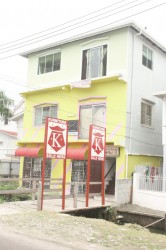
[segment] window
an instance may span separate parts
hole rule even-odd
[[[39,57],[38,64],[38,74],[42,74],[55,71],[60,70],[61,56],[61,52],[56,52],[58,53],[50,54],[45,56]]]
[[[105,45],[103,46],[97,47],[86,50],[83,51],[82,64],[82,74],[81,79],[96,78],[96,77],[105,76],[106,74],[107,56],[107,45]]]
[[[141,124],[147,126],[152,127],[152,116],[153,104],[147,101],[145,101],[141,103]]]
[[[89,127],[92,123],[93,124],[97,126],[105,127],[105,116],[106,108],[105,104],[98,104],[96,105],[84,105],[80,107],[80,123],[79,134],[79,138],[84,139],[90,138],[89,137]]]
[[[152,59],[153,54],[152,50],[151,50],[147,47],[144,45],[143,44],[142,59],[142,64],[150,69],[152,69],[153,65],[153,60],[152,62],[153,57]]]
[[[78,120],[68,120],[68,134],[73,135],[79,134],[78,133]]]
[[[50,117],[57,118],[57,105],[55,106],[50,106],[36,107],[35,110],[35,123],[34,121],[35,124],[33,125],[38,126],[45,124],[46,118],[46,117]]]

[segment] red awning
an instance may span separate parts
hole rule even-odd
[[[84,160],[88,158],[88,146],[80,148],[67,148],[67,159],[82,160]],[[37,147],[35,148],[20,148],[16,149],[15,154],[15,156],[34,157],[41,157],[43,152],[43,147]]]
[[[77,148],[67,148],[67,159],[82,160],[84,160],[88,158],[87,152],[88,148],[88,145],[87,147]]]
[[[16,149],[15,154],[15,156],[19,156],[32,157],[37,157],[42,156],[43,148],[44,147],[37,147],[35,148],[20,148]]]

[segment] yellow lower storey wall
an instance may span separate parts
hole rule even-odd
[[[157,167],[161,166],[162,158],[162,157],[149,156],[137,155],[127,155],[126,152],[125,148],[120,147],[120,154],[116,159],[116,179],[120,179],[131,178],[132,174],[134,171],[136,166],[140,165]],[[62,179],[63,177],[63,160],[59,159],[52,159],[51,170],[51,178]],[[72,164],[72,160],[68,159],[66,162],[66,182],[71,182]],[[24,157],[20,157],[20,170],[19,177],[22,178],[23,174]],[[51,188],[56,188],[61,189],[61,185],[59,184],[53,183],[52,185],[51,183]],[[66,186],[66,194],[70,194],[70,186],[68,183]],[[20,187],[22,184],[22,182],[20,182]]]

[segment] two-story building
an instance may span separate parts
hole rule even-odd
[[[23,177],[29,176],[33,177],[41,175],[45,120],[47,116],[68,120],[69,125],[67,159],[67,181],[86,181],[86,173],[88,149],[89,125],[94,124],[106,128],[106,148],[105,179],[113,183],[115,179],[130,178],[137,164],[148,164],[160,167],[162,159],[161,128],[161,104],[151,93],[164,90],[166,61],[166,50],[155,40],[133,23],[122,25],[85,34],[26,52],[22,55],[28,58],[28,79],[30,90],[21,94],[25,99],[25,106],[23,126],[23,135],[18,143],[19,147],[16,151],[16,155],[21,157],[21,173]],[[62,160],[52,159],[47,159],[46,176],[62,178]],[[91,161],[91,181],[101,181],[101,162]],[[100,186],[91,186],[90,192],[100,192]],[[106,190],[107,194],[115,192],[109,185]],[[80,185],[79,192],[85,192],[85,185]],[[72,192],[72,187],[68,186],[67,193]]]

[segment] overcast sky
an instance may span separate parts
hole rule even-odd
[[[166,48],[166,33],[165,29],[166,19],[166,0],[81,0],[6,0],[1,2],[0,13],[0,29],[1,33],[0,44],[0,89],[3,89],[9,97],[13,97],[17,103],[20,98],[18,93],[25,90],[27,79],[27,60],[16,55],[19,53],[41,45],[46,44],[82,33],[95,28],[112,24],[113,25],[128,21],[135,21],[143,30],[146,26],[146,32],[152,36]]]

